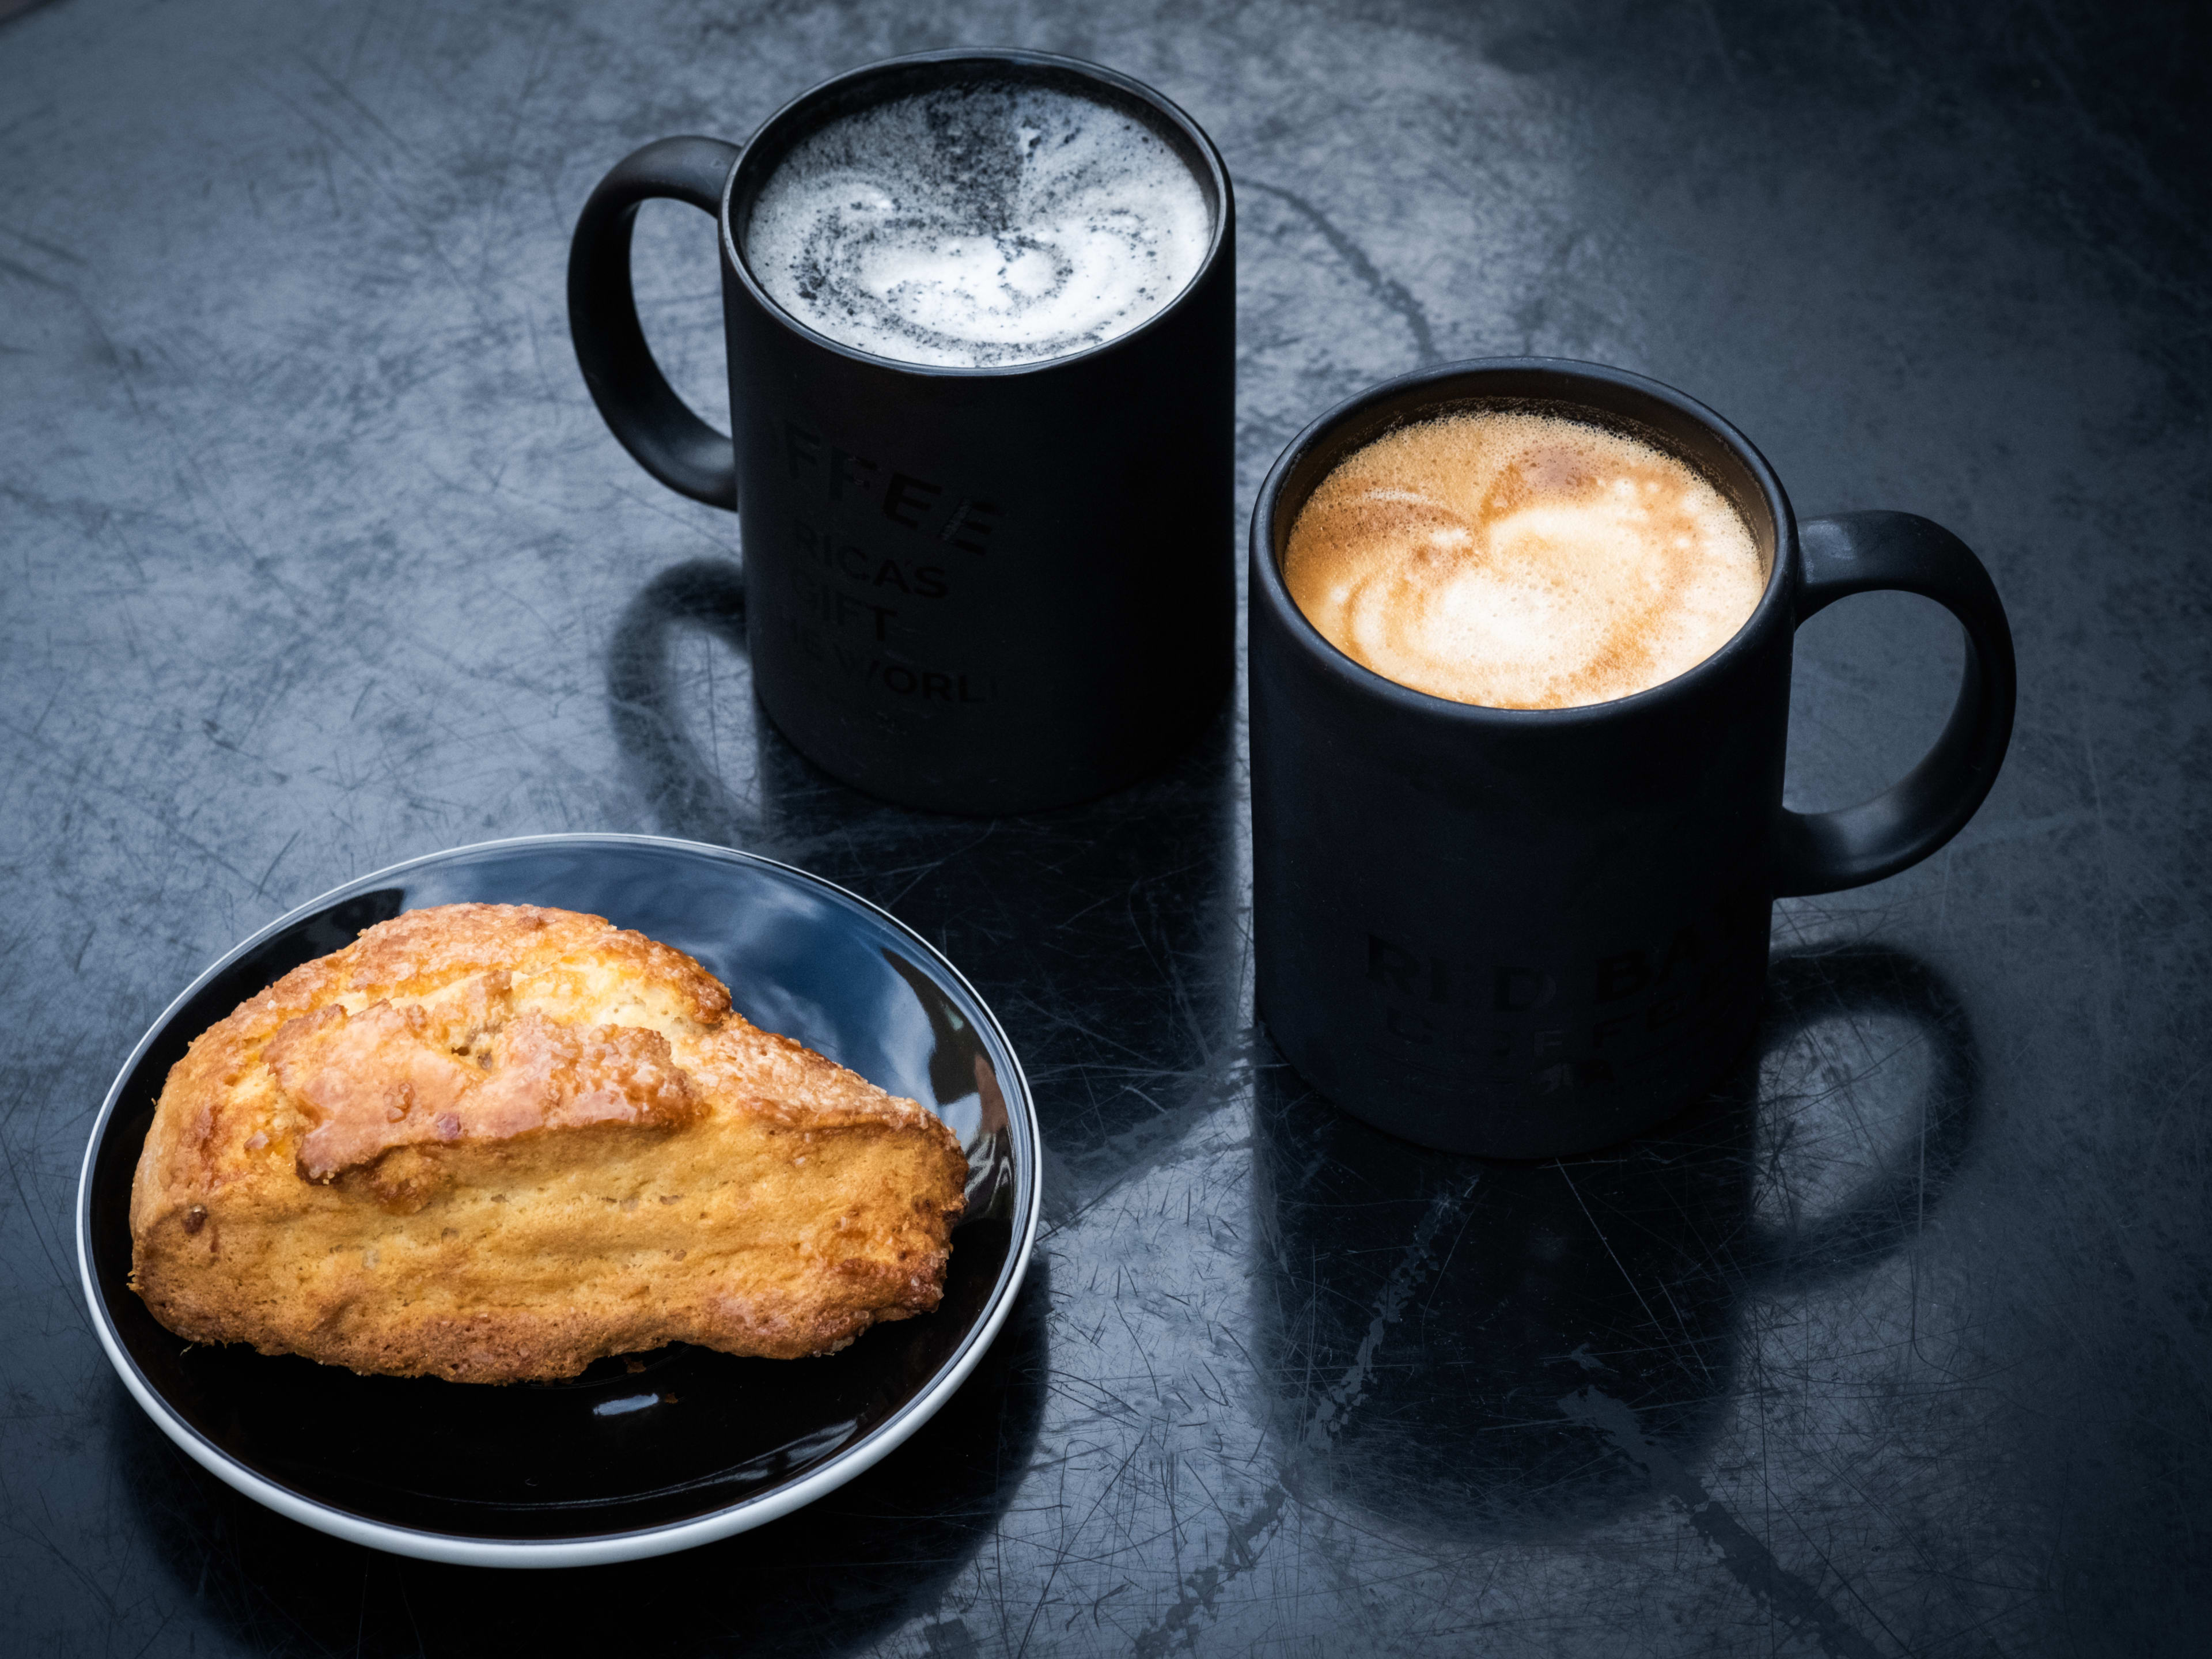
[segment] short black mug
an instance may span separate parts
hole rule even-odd
[[[1195,122],[1154,91],[1110,70],[1030,52],[962,50],[915,55],[858,70],[812,88],[773,115],[742,149],[708,137],[672,137],[641,149],[611,170],[586,201],[572,241],[568,280],[570,327],[588,388],[617,437],[650,473],[683,495],[741,514],[748,649],[759,702],[799,750],[840,781],[900,805],[981,815],[1043,809],[1105,793],[1152,769],[1194,737],[1217,709],[1233,677],[1233,200],[1225,165]],[[1073,93],[1139,121],[1182,161],[1207,201],[1212,239],[1193,278],[1164,307],[1127,331],[1069,356],[994,368],[941,367],[877,357],[818,334],[777,305],[747,264],[744,242],[753,203],[793,148],[838,117],[903,96],[981,82],[1036,85]],[[717,216],[733,432],[723,437],[684,404],[654,364],[636,315],[629,263],[637,206],[654,197],[682,200]]]
[[[1709,409],[1658,383],[1613,368],[1544,359],[1499,359],[1425,369],[1352,397],[1294,440],[1266,481],[1252,519],[1249,620],[1255,951],[1258,1008],[1281,1053],[1334,1103],[1382,1129],[1434,1147],[1508,1158],[1556,1157],[1611,1144],[1659,1123],[1715,1084],[1751,1038],[1762,1002],[1773,900],[1853,887],[1899,872],[1943,846],[1986,797],[2008,744],[2015,697],[2008,623],[1987,571],[1955,536],[1910,514],[1857,513],[1797,523],[1779,481],[1752,444]],[[1762,597],[1737,634],[1704,662],[1658,685],[1607,703],[1557,709],[1502,709],[1453,702],[1388,680],[1336,650],[1298,610],[1280,566],[1298,511],[1336,464],[1388,430],[1423,418],[1488,405],[1549,413],[1620,431],[1681,459],[1719,489],[1746,521],[1768,569]],[[1941,738],[1905,778],[1874,799],[1848,810],[1801,816],[1782,805],[1793,635],[1803,621],[1846,595],[1887,588],[1921,594],[1948,607],[1966,630],[1964,684]]]

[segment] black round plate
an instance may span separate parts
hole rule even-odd
[[[124,1382],[159,1425],[192,1457],[246,1495],[324,1531],[401,1553],[477,1565],[563,1565],[629,1559],[686,1547],[760,1524],[847,1481],[897,1445],[956,1390],[1006,1317],[1025,1269],[1038,1217],[1037,1124],[1023,1072],[994,1016],[957,970],[921,939],[866,902],[805,872],[730,849],[645,837],[578,834],[486,843],[422,858],[357,880],[283,917],[208,969],[161,1016],[125,1065],[95,1123],[81,1181],[77,1216],[81,1269],[96,1330]],[[961,1136],[971,1170],[941,1307],[932,1315],[874,1328],[839,1355],[794,1363],[741,1358],[679,1345],[648,1355],[602,1361],[569,1382],[496,1387],[368,1376],[240,1346],[191,1346],[155,1322],[128,1284],[131,1176],[164,1079],[195,1036],[295,966],[349,944],[361,929],[409,909],[463,901],[534,903],[597,914],[690,953],[728,986],[739,1012],[939,1114]]]

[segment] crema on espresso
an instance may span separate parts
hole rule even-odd
[[[1607,702],[1662,684],[1708,658],[1743,625],[1761,597],[1768,571],[1746,523],[1710,482],[1672,455],[1609,429],[1548,414],[1474,410],[1399,428],[1352,453],[1328,476],[1295,520],[1284,559],[1283,575],[1298,608],[1337,649],[1389,679],[1439,697],[1496,708],[1555,708]]]
[[[988,81],[899,98],[836,118],[800,143],[776,165],[751,208],[744,234],[746,260],[763,289],[793,317],[830,338],[879,356],[919,364],[981,367],[1042,361],[1085,349],[1133,329],[1167,305],[1199,272],[1212,241],[1212,212],[1195,177],[1164,139],[1141,120],[1100,101],[1031,82]]]

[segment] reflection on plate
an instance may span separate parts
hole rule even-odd
[[[95,1123],[81,1181],[77,1219],[81,1270],[96,1331],[125,1385],[172,1440],[227,1483],[285,1515],[343,1538],[413,1556],[480,1565],[563,1566],[660,1554],[746,1529],[811,1501],[869,1467],[920,1426],[960,1385],[1005,1319],[1024,1275],[1038,1218],[1037,1127],[1025,1079],[997,1020],[951,963],[890,916],[840,889],[784,865],[723,848],[636,836],[554,836],[483,844],[419,859],[354,882],[282,918],[210,967],[159,1019],[125,1065]],[[604,1360],[568,1382],[495,1388],[369,1376],[236,1346],[191,1347],[156,1323],[129,1287],[131,1175],[164,1078],[195,1036],[295,966],[349,944],[361,929],[410,908],[467,901],[544,904],[597,914],[690,953],[726,984],[742,1014],[937,1112],[961,1138],[971,1172],[941,1307],[933,1315],[873,1328],[839,1355],[793,1362],[739,1358],[679,1345],[647,1355]]]

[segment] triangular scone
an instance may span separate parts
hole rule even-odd
[[[597,1358],[681,1340],[741,1355],[794,1358],[841,1349],[873,1322],[929,1312],[938,1305],[968,1170],[956,1137],[935,1115],[732,1012],[726,988],[688,956],[596,917],[555,909],[465,903],[415,911],[366,930],[354,945],[297,969],[201,1036],[169,1074],[135,1175],[131,1215],[136,1290],[166,1328],[198,1342],[241,1342],[372,1372],[495,1382],[571,1376]]]

